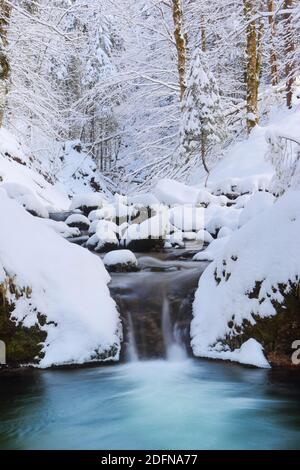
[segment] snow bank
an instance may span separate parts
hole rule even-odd
[[[80,209],[84,208],[93,209],[97,208],[101,209],[103,206],[103,202],[107,200],[106,199],[105,195],[101,193],[91,192],[93,193],[79,194],[74,196],[70,205],[70,210],[72,211],[76,209]]]
[[[255,192],[249,199],[240,215],[239,220],[239,226],[242,226],[254,217],[259,214],[263,212],[272,206],[276,198],[271,194],[267,192]]]
[[[228,201],[227,197],[223,196],[215,196],[205,189],[187,185],[170,179],[162,179],[157,184],[154,191],[155,195],[161,203],[171,206],[178,205],[189,205],[193,206],[200,205],[206,206],[213,203],[214,204],[226,205]]]
[[[43,349],[45,355],[39,364],[42,368],[57,364],[83,363],[94,360],[118,360],[120,347],[120,328],[118,312],[109,292],[107,285],[110,279],[100,259],[87,251],[64,240],[38,219],[31,216],[14,201],[8,198],[3,191],[0,191],[0,213],[1,217],[0,244],[0,277],[9,276],[19,288],[29,288],[33,291],[27,296],[23,296],[17,299],[10,293],[10,300],[17,305],[13,312],[13,317],[24,326],[29,327],[39,323],[38,317],[39,313],[46,316],[47,322],[39,327],[48,334]]]
[[[226,343],[226,338],[235,336],[239,334],[236,328],[241,329],[246,320],[251,326],[256,324],[255,317],[264,319],[276,315],[274,301],[281,304],[285,301],[280,286],[285,286],[286,295],[294,283],[298,283],[300,271],[300,246],[299,242],[300,224],[300,192],[289,191],[260,215],[256,216],[231,236],[217,255],[216,259],[206,270],[200,280],[193,307],[194,318],[191,325],[192,347],[196,356],[214,357],[224,359],[224,350],[228,358],[231,353]],[[253,359],[250,351],[243,349],[243,361],[253,365]],[[223,242],[227,239],[221,238],[218,242]]]
[[[39,212],[43,212],[44,217],[46,212],[54,212],[67,209],[69,205],[69,200],[65,193],[56,186],[51,184],[45,179],[43,175],[32,170],[28,165],[32,164],[20,144],[12,134],[3,128],[0,131],[0,183],[12,184],[26,189],[26,193],[23,198],[22,205],[33,210],[39,208]]]

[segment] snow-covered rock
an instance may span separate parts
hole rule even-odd
[[[75,195],[72,200],[70,207],[70,211],[72,211],[76,209],[81,209],[85,215],[88,215],[92,210],[101,209],[103,206],[103,204],[106,200],[105,194],[97,192],[92,192],[94,193],[90,193]]]
[[[225,226],[221,228],[218,233],[218,237],[217,237],[218,239],[226,237],[228,237],[233,233],[231,229],[228,227]]]
[[[76,227],[70,227],[64,222],[60,221],[56,221],[49,219],[41,219],[41,223],[42,223],[46,226],[47,226],[53,230],[64,238],[80,237],[80,230]]]
[[[1,220],[5,220],[0,229],[0,264],[1,292],[10,308],[10,322],[22,331],[22,342],[19,346],[27,359],[26,362],[37,362],[40,367],[48,367],[52,365],[69,364],[100,360],[118,360],[120,348],[120,324],[115,302],[111,299],[107,284],[110,279],[101,260],[87,251],[66,241],[43,224],[41,220],[30,215],[14,201],[8,198],[3,191],[0,191],[0,208]],[[29,359],[26,355],[26,345],[31,344],[33,331],[43,333],[44,339],[39,347],[40,351]],[[9,351],[9,341],[16,341],[16,337],[7,338]]]
[[[209,232],[203,229],[201,230],[199,230],[196,235],[196,239],[200,242],[207,243],[205,244],[209,244],[214,240],[213,238]]]
[[[129,250],[115,250],[117,251],[108,252],[104,257],[103,261],[108,270],[112,272],[130,272],[138,270],[138,262],[136,256]]]
[[[194,254],[193,260],[196,261],[213,261],[218,255],[222,250],[225,245],[228,241],[229,237],[224,237],[213,240],[205,250],[201,251],[195,255]]]
[[[167,206],[160,205],[154,208],[156,215],[145,220],[141,223],[131,223],[126,230],[122,238],[122,244],[130,249],[134,251],[148,251],[158,246],[162,247],[166,238],[170,232],[169,212]]]
[[[4,183],[0,185],[1,189],[5,190],[7,194],[10,198],[15,200],[21,205],[29,212],[33,215],[44,218],[49,218],[49,213],[47,209],[39,200],[35,195],[29,188],[18,183]]]
[[[246,203],[244,208],[240,215],[239,220],[239,226],[242,226],[258,214],[263,212],[272,206],[276,198],[272,194],[263,191],[259,191],[254,193],[249,199]]]
[[[95,220],[91,225],[89,232],[90,234],[93,233],[87,242],[87,247],[97,252],[104,252],[109,251],[119,246],[118,233],[118,226],[114,222],[105,220],[101,220],[99,221]]]
[[[76,227],[80,229],[81,230],[88,230],[90,227],[90,222],[88,218],[82,214],[72,214],[66,219],[65,223],[70,227]]]
[[[207,206],[210,204],[216,204],[225,205],[229,202],[226,196],[215,196],[205,189],[201,188],[201,189],[194,186],[187,185],[171,179],[161,179],[156,186],[154,192],[160,202],[169,206],[180,205],[203,206]]]
[[[300,192],[289,191],[262,213],[252,219],[230,237],[216,256],[214,261],[206,270],[200,280],[194,303],[194,317],[191,327],[192,345],[195,355],[220,358],[228,357],[248,339],[253,338],[263,346],[268,361],[273,364],[291,364],[291,345],[300,330],[299,314],[300,304],[298,292],[300,269],[300,246],[299,242],[300,224]],[[253,359],[250,351],[248,359],[244,357],[243,361],[253,365]],[[222,238],[218,242],[226,240]]]

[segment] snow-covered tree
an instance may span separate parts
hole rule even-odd
[[[186,163],[190,161],[192,156],[199,156],[206,172],[209,173],[207,158],[211,155],[213,149],[225,139],[225,121],[218,88],[215,78],[210,70],[207,62],[205,53],[199,47],[195,49],[191,63],[183,105],[181,128],[180,152]]]

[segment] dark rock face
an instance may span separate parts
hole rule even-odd
[[[106,268],[109,272],[114,273],[136,272],[137,272],[141,269],[134,263],[128,262],[126,263],[119,263],[112,265],[105,265]]]
[[[0,285],[0,339],[6,344],[6,362],[8,367],[17,367],[23,364],[36,363],[43,357],[42,346],[45,341],[47,336],[46,332],[42,330],[42,327],[45,323],[45,319],[43,315],[38,315],[38,323],[32,327],[28,328],[14,322],[13,319],[13,312],[15,307],[13,303],[9,303],[6,299],[6,286]],[[18,290],[14,285],[12,281],[9,281],[9,287],[10,293],[15,295],[18,298],[30,295],[28,290],[24,289],[23,291]]]
[[[133,240],[126,244],[124,247],[134,252],[145,253],[147,252],[158,251],[162,250],[164,246],[164,240],[162,239],[158,239],[151,238],[147,239]]]
[[[84,232],[89,230],[90,225],[86,223],[79,221],[77,222],[69,223],[68,226],[74,228],[78,228],[79,230]]]
[[[234,326],[234,317],[228,326],[232,328],[233,334],[226,337],[224,343],[229,345],[231,349],[239,348],[243,342],[250,338],[254,338],[263,345],[265,354],[271,365],[277,367],[300,367],[292,362],[292,355],[294,351],[292,345],[294,341],[300,339],[300,304],[299,285],[293,285],[288,286],[290,292],[286,293],[287,285],[279,285],[278,289],[284,298],[284,302],[281,304],[277,302],[272,302],[277,313],[275,316],[264,318],[253,316],[256,322],[254,326],[245,321],[241,328]],[[257,283],[255,288],[250,295],[254,298],[258,297],[261,282]]]

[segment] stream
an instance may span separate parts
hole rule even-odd
[[[110,289],[120,309],[124,328],[124,342],[120,364],[65,370],[34,370],[7,376],[1,380],[0,395],[0,449],[183,449],[298,449],[300,445],[300,373],[287,370],[262,370],[225,363],[192,358],[189,342],[189,326],[191,319],[191,306],[200,275],[208,264],[191,262],[190,254],[182,250],[171,250],[167,253],[139,255],[140,272],[113,274]]]

